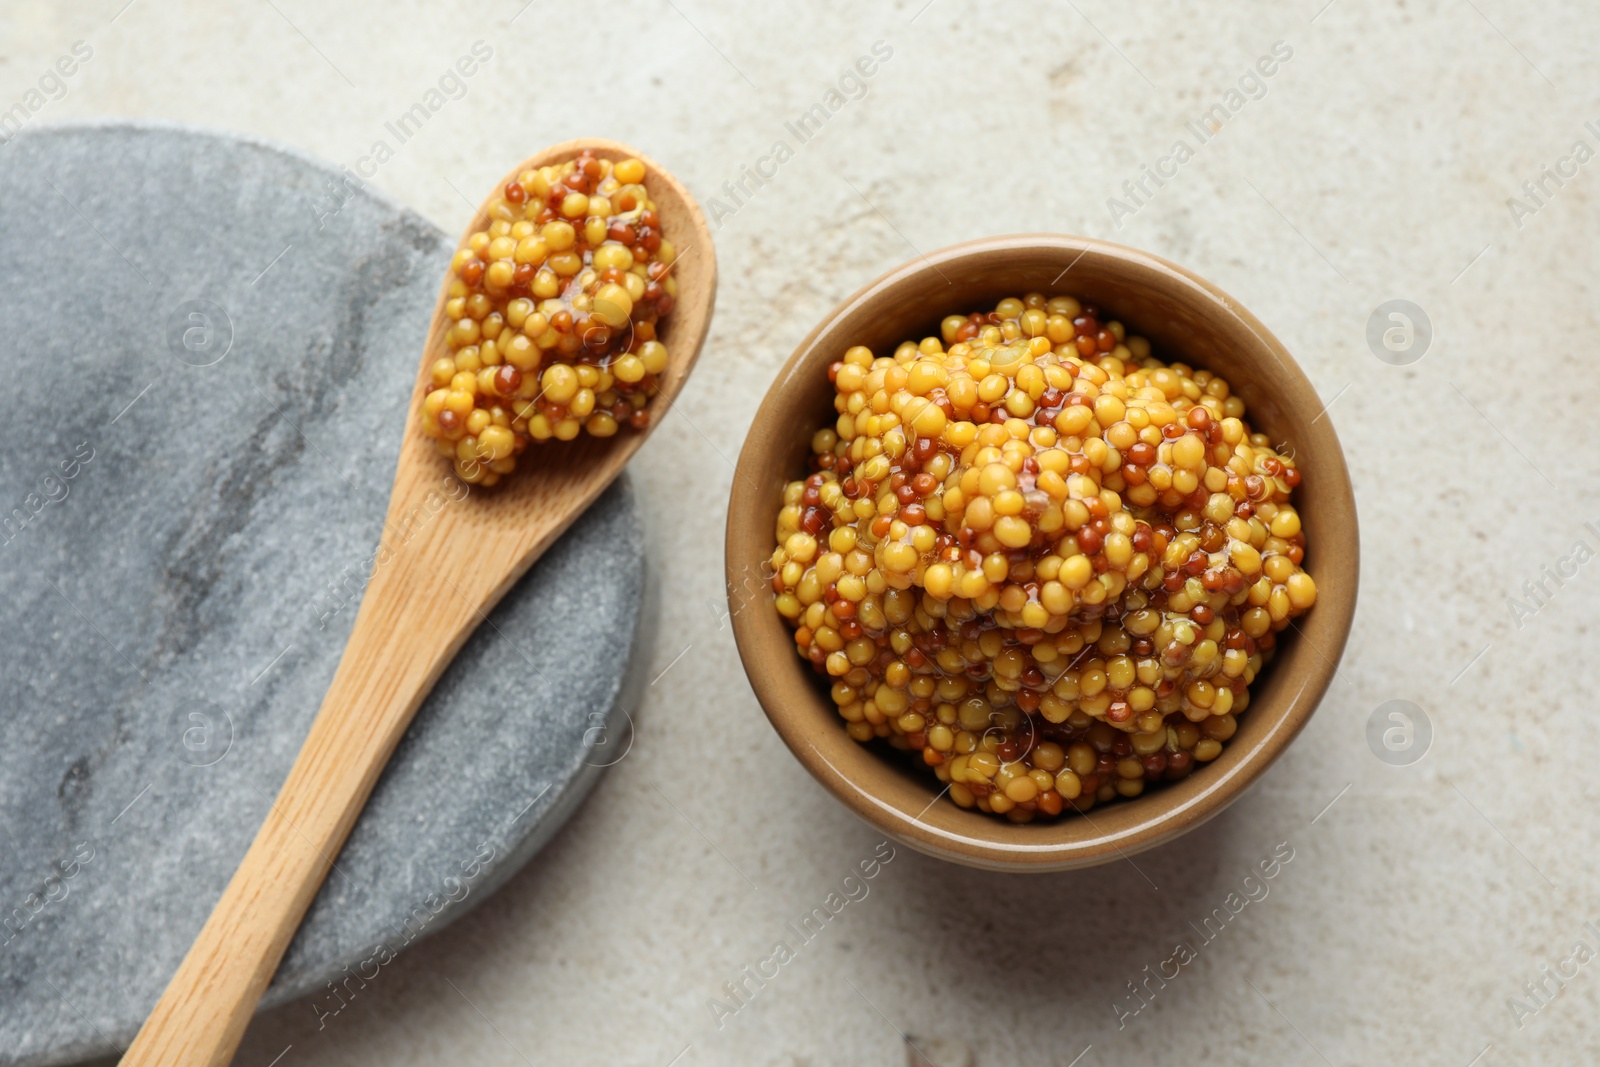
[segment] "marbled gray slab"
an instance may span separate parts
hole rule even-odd
[[[106,1054],[127,1041],[171,975],[267,812],[334,672],[381,526],[414,369],[451,240],[414,213],[347,183],[330,167],[264,143],[180,127],[114,123],[31,130],[0,148],[0,359],[10,397],[0,421],[0,730],[0,1064],[41,1065]],[[323,991],[307,1011],[337,1009],[329,978],[366,974],[483,899],[548,839],[604,767],[624,752],[631,679],[617,676],[640,642],[646,568],[633,498],[625,482],[609,490],[482,625],[419,713],[283,962],[267,1003]],[[441,509],[458,489],[440,465]]]

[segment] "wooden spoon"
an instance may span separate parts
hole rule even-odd
[[[121,1062],[125,1066],[218,1065],[230,1061],[263,991],[414,713],[463,643],[507,590],[619,473],[647,435],[625,427],[616,437],[531,445],[512,474],[491,490],[478,489],[434,515],[449,465],[419,427],[419,412],[432,362],[445,354],[447,276],[435,311],[408,415],[383,536],[389,556],[373,573],[332,684],[288,777],[248,852],[173,978]],[[716,271],[712,238],[700,210],[686,189],[656,163],[626,145],[598,138],[558,144],[519,164],[496,186],[489,203],[523,170],[564,162],[585,150],[608,159],[640,158],[665,234],[677,245],[678,298],[659,328],[671,362],[649,407],[653,429],[681,389],[705,340],[715,299]],[[487,202],[472,221],[469,233],[487,227]]]

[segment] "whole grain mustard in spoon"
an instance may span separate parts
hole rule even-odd
[[[644,430],[650,423],[649,405],[671,360],[656,328],[677,302],[676,245],[664,235],[660,211],[644,181],[647,166],[637,157],[613,162],[587,150],[562,164],[522,170],[487,206],[485,227],[469,234],[453,259],[444,312],[452,324],[445,334],[449,350],[429,368],[433,387],[423,400],[422,428],[466,481],[491,486],[515,469],[518,457],[532,442],[615,435],[623,426]]]
[[[704,217],[686,189],[658,165],[627,146],[601,138],[554,145],[516,167],[478,211],[444,282],[426,342],[384,528],[383,565],[373,572],[336,674],[305,742],[253,843],[177,971],[121,1062],[127,1067],[229,1063],[263,992],[412,716],[467,637],[510,587],[619,473],[681,389],[706,338],[716,294],[715,256]],[[480,489],[423,524],[440,475],[451,468]]]

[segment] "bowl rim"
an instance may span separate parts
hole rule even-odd
[[[1019,825],[979,812],[994,833],[958,833],[931,825],[918,815],[884,799],[857,776],[836,765],[811,739],[800,715],[786,713],[795,678],[814,686],[805,664],[791,653],[780,665],[757,649],[755,611],[745,611],[738,586],[753,561],[740,555],[748,549],[738,536],[743,515],[768,509],[772,487],[760,485],[749,471],[769,449],[784,444],[785,396],[808,369],[819,339],[849,316],[901,287],[910,287],[952,261],[1041,249],[1072,258],[1063,273],[1037,290],[1060,290],[1062,278],[1082,261],[1115,260],[1158,278],[1166,295],[1185,300],[1203,315],[1231,317],[1281,368],[1280,388],[1291,400],[1284,413],[1332,465],[1317,481],[1317,496],[1350,520],[1317,530],[1318,552],[1345,561],[1352,576],[1359,576],[1359,540],[1354,495],[1342,448],[1312,384],[1284,346],[1258,319],[1219,287],[1189,270],[1151,253],[1094,238],[1050,233],[1026,233],[979,238],[918,255],[866,283],[827,312],[791,352],[764,395],[736,462],[725,535],[725,568],[732,629],[744,669],[766,717],[795,757],[833,796],[877,829],[921,852],[967,865],[997,870],[1049,871],[1089,866],[1128,856],[1168,841],[1218,814],[1265,771],[1306,724],[1335,676],[1353,621],[1359,577],[1352,577],[1346,597],[1318,601],[1319,629],[1332,640],[1311,646],[1319,653],[1283,696],[1281,708],[1273,707],[1270,728],[1226,767],[1216,767],[1184,802],[1159,802],[1171,787],[1114,809],[1144,809],[1148,815],[1118,816],[1119,829],[1103,833],[1087,815],[1094,834],[1080,840],[1051,840],[1048,830],[1076,824],[1076,819]],[[1302,409],[1313,401],[1322,409],[1307,425]],[[888,776],[896,773],[892,766],[862,746]],[[1017,831],[1038,837],[1024,842]],[[1296,640],[1309,640],[1296,626]]]

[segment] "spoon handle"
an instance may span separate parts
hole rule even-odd
[[[421,702],[453,655],[500,591],[458,588],[463,576],[453,573],[457,588],[439,579],[434,537],[427,544],[409,545],[373,574],[332,683],[301,750],[253,842],[182,963],[120,1063],[125,1067],[228,1064],[291,938],[327,874],[389,758]]]

